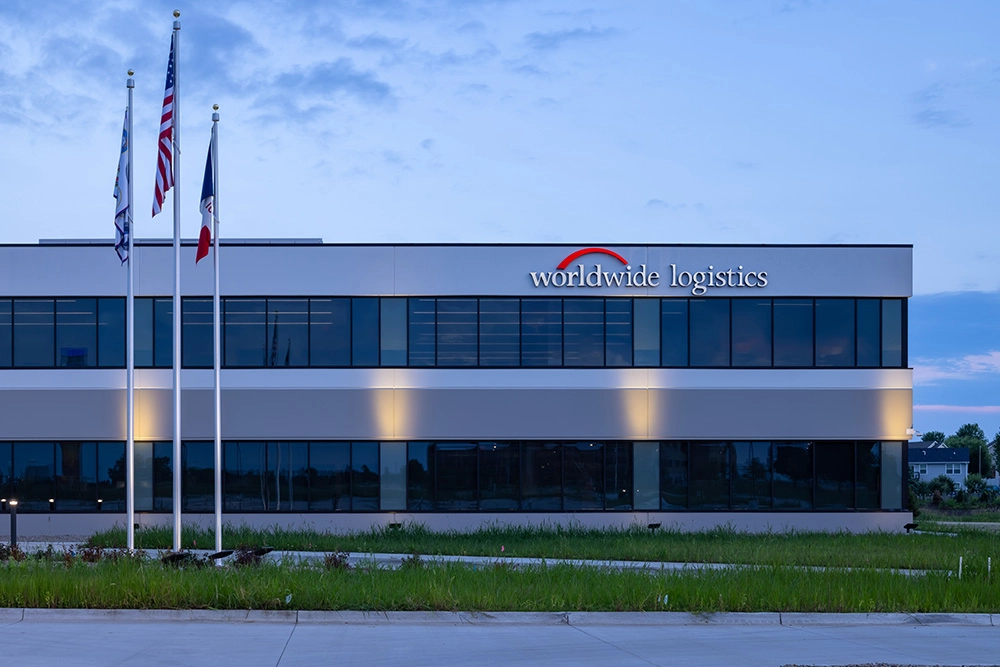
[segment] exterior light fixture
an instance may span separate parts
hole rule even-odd
[[[7,501],[10,508],[10,544],[12,549],[17,546],[17,540],[16,525],[17,513],[16,511],[18,503],[17,499],[11,499]]]

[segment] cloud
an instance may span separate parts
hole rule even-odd
[[[478,33],[485,30],[485,25],[480,21],[475,20],[464,23],[455,30],[459,33]]]
[[[548,74],[534,65],[522,65],[513,69],[513,72],[521,75],[537,77],[544,77]]]
[[[648,199],[644,206],[648,209],[676,212],[682,211],[690,209],[700,212],[704,212],[705,206],[700,202],[694,204],[680,203],[672,203],[658,198]]]
[[[278,75],[273,81],[270,87],[272,92],[283,92],[292,96],[307,97],[316,96],[327,99],[336,94],[345,94],[371,105],[394,105],[395,97],[389,85],[378,79],[371,71],[360,71],[355,68],[353,61],[347,58],[341,58],[333,62],[322,63],[308,68],[300,68]]]
[[[935,404],[921,405],[915,404],[912,410],[923,412],[942,412],[949,413],[953,412],[962,413],[993,414],[1000,414],[1000,405],[957,405]]]
[[[433,149],[435,143],[433,139],[427,138],[420,142],[421,148],[425,150],[429,150]]]
[[[492,60],[499,54],[499,50],[492,44],[488,44],[470,53],[459,53],[452,49],[439,54],[426,53],[424,57],[426,65],[434,69],[483,64]]]
[[[406,47],[407,40],[400,38],[392,38],[376,33],[370,34],[346,40],[346,45],[351,48],[360,50],[375,51],[397,51]]]
[[[960,112],[953,110],[929,109],[923,109],[913,114],[913,120],[918,126],[930,129],[938,128],[955,129],[967,127],[969,122]]]
[[[971,354],[956,358],[930,359],[915,359],[913,367],[914,384],[922,386],[933,385],[942,380],[967,380],[976,375],[993,374],[1000,374],[1000,351],[994,350],[984,354]]]
[[[557,49],[568,43],[584,41],[592,41],[604,39],[617,35],[619,31],[614,28],[607,28],[601,29],[593,27],[587,29],[581,28],[546,32],[533,32],[526,35],[525,40],[531,48],[541,51]]]

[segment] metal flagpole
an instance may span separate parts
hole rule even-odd
[[[215,423],[214,438],[215,474],[215,548],[217,553],[222,550],[222,473],[221,384],[220,304],[219,233],[218,123],[220,118],[218,112],[218,105],[214,105],[213,121],[211,141],[213,180],[213,202],[212,219],[214,279],[213,304],[213,337],[214,403]]]
[[[173,13],[175,19],[173,26],[174,52],[174,77],[172,119],[173,158],[172,163],[173,197],[173,241],[174,263],[173,320],[173,498],[174,529],[173,534],[173,551],[181,550],[181,352],[181,317],[180,240],[180,142],[179,46],[180,14],[176,9]]]
[[[128,267],[126,313],[127,338],[126,343],[127,365],[127,414],[126,473],[127,539],[127,549],[132,552],[135,547],[135,476],[134,465],[135,461],[134,432],[134,254],[132,209],[133,205],[132,153],[131,149],[133,113],[132,114],[134,80],[131,76],[135,73],[130,69],[128,73],[127,85],[128,97],[128,112],[127,131],[128,135],[127,178],[128,199],[129,205],[126,215],[128,252]]]

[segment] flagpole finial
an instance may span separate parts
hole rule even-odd
[[[130,76],[130,77],[134,75],[134,70],[130,69],[127,72],[128,76]]]
[[[214,111],[218,111],[219,107],[219,105],[217,104],[213,104],[213,109]]]
[[[173,13],[173,15],[175,18],[179,18],[180,16],[180,11],[178,10],[174,10]]]

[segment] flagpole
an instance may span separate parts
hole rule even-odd
[[[133,115],[132,111],[134,82],[132,77],[134,71],[129,69],[127,83],[128,109],[127,131],[128,137],[128,151],[126,172],[129,208],[126,213],[128,253],[126,316],[127,338],[126,342],[127,366],[127,413],[126,472],[127,538],[127,547],[130,552],[135,549],[135,482],[134,401],[134,252],[132,210],[133,195],[132,160],[131,148]]]
[[[213,177],[213,247],[214,280],[213,303],[213,351],[215,428],[214,435],[215,469],[215,548],[217,553],[222,550],[222,455],[221,402],[221,346],[220,323],[220,302],[219,235],[218,124],[219,120],[218,105],[214,105],[213,122],[211,142]]]
[[[173,145],[172,168],[173,194],[173,241],[174,263],[173,320],[173,503],[174,524],[173,531],[173,548],[175,552],[181,549],[181,378],[181,317],[180,240],[180,152],[179,35],[181,25],[179,20],[180,12],[175,10],[173,28],[174,61],[173,66],[174,78],[172,112],[172,137]]]

